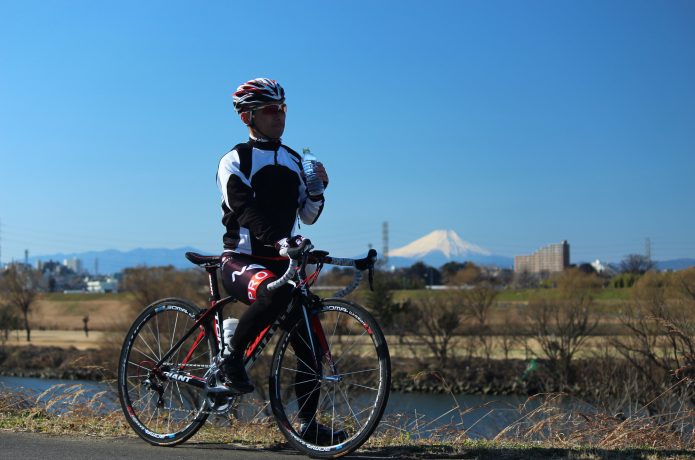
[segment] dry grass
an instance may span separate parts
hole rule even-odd
[[[687,410],[679,413],[630,417],[621,419],[604,414],[596,410],[568,410],[562,395],[539,395],[543,403],[534,406],[532,398],[520,407],[518,419],[491,439],[472,439],[468,432],[474,427],[463,424],[464,416],[474,408],[460,407],[452,393],[452,408],[434,419],[415,414],[408,416],[404,414],[383,421],[379,429],[362,449],[399,458],[566,458],[587,459],[620,458],[690,458],[695,455],[692,434],[673,428],[677,426],[693,428],[693,413]],[[118,409],[113,409],[113,396],[105,392],[90,394],[79,385],[61,385],[36,395],[6,391],[0,392],[0,429],[61,435],[107,437],[136,437]],[[221,426],[212,419],[195,437],[192,442],[236,444],[244,447],[270,448],[287,447],[272,418],[260,416],[248,421],[232,422],[231,426]],[[445,420],[458,420],[442,424],[437,422]]]

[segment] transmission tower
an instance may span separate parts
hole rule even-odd
[[[389,243],[388,244],[389,238],[388,222],[383,222],[382,227],[382,240],[383,244],[382,264],[386,265],[388,261]]]
[[[649,237],[648,236],[645,240],[645,256],[647,260],[651,260],[651,241]]]

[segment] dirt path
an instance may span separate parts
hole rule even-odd
[[[102,344],[106,340],[113,340],[112,335],[99,331],[90,331],[87,337],[83,331],[51,330],[31,330],[31,342],[26,341],[26,332],[22,330],[20,331],[12,331],[6,344],[14,346],[25,346],[29,345],[38,346],[54,346],[62,348],[67,348],[74,347],[79,350],[100,348]]]

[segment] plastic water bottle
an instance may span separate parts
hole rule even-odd
[[[304,148],[303,151],[302,167],[306,177],[307,189],[310,196],[318,196],[324,193],[324,189],[323,181],[317,174],[316,166],[318,161],[316,156],[312,154],[309,148]]]
[[[223,356],[226,356],[230,354],[231,346],[231,340],[233,336],[239,321],[238,319],[229,317],[223,321],[223,339],[224,345]]]

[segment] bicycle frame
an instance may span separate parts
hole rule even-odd
[[[213,333],[215,338],[213,350],[218,360],[222,359],[223,342],[222,323],[222,310],[224,306],[238,300],[230,296],[220,299],[217,275],[218,264],[211,264],[204,267],[209,276],[210,298],[210,307],[202,311],[200,315],[189,329],[154,366],[151,372],[157,376],[202,388],[207,388],[207,382],[203,379],[185,372],[186,365],[200,343],[208,334]],[[278,329],[294,308],[302,308],[303,315],[313,356],[319,361],[314,343],[319,344],[332,370],[335,371],[335,365],[332,360],[323,329],[319,320],[306,306],[312,302],[312,297],[306,282],[300,282],[296,289],[300,295],[295,295],[285,311],[270,325],[263,329],[245,352],[245,365],[248,370],[259,357]],[[166,364],[182,345],[197,329],[199,333],[183,361],[174,372],[167,368]]]

